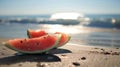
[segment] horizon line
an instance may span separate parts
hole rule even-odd
[[[16,15],[20,16],[25,15],[51,15],[56,13],[47,13],[49,14],[45,13],[47,14],[0,14],[0,16],[16,16]],[[83,13],[84,15],[91,14],[96,15],[94,14],[101,15],[120,15],[120,13],[85,13],[87,14]]]

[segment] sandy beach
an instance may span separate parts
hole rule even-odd
[[[119,67],[120,65],[120,48],[101,47],[93,46],[84,46],[79,44],[67,43],[66,45],[57,49],[54,49],[48,52],[48,54],[39,54],[31,55],[23,54],[25,55],[16,52],[12,50],[7,48],[4,46],[0,46],[0,67]],[[4,42],[5,41],[10,40],[6,38],[0,38],[0,43]]]

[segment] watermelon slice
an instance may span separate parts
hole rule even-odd
[[[66,44],[71,38],[69,35],[61,32],[57,32],[54,34],[61,34],[62,36],[59,43],[58,43],[57,47],[60,47]]]
[[[28,29],[27,32],[27,34],[29,38],[33,38],[43,36],[48,34],[43,30],[34,30]]]
[[[43,30],[38,30],[40,29],[36,30],[27,30],[28,37],[31,38],[38,37],[48,34]],[[67,34],[61,32],[57,32],[54,34],[61,34],[62,36],[58,45],[56,46],[59,47],[65,45],[70,39],[71,37]]]
[[[40,29],[36,30],[27,30],[28,37],[31,38],[38,37],[48,34],[43,30],[38,30]],[[56,46],[59,47],[65,45],[70,39],[71,37],[67,34],[61,32],[57,32],[54,34],[61,34],[62,36],[58,45]]]
[[[55,35],[45,35],[40,37],[27,39],[16,39],[10,40],[5,43],[5,47],[6,46],[11,49],[15,50],[22,53],[29,53],[30,54],[41,53],[45,52],[55,47],[56,47],[56,46],[59,42],[61,38],[61,35],[59,34]]]

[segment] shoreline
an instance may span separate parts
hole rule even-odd
[[[86,31],[95,32],[93,31],[98,32],[103,32],[116,33],[120,33],[120,29],[112,28],[106,28],[94,27],[89,27],[85,26],[81,28],[78,29],[88,30]]]
[[[13,38],[2,38],[4,37],[0,38],[0,43],[4,42]]]
[[[17,53],[17,52],[7,48],[4,46],[0,46],[0,67],[29,67],[27,66],[32,67],[119,67],[120,65],[120,59],[119,61],[120,55],[120,48],[115,48],[101,47],[95,46],[81,45],[77,44],[67,43],[67,44],[57,49],[50,50],[48,53],[49,54],[43,54],[29,55],[25,54],[27,55]],[[5,38],[7,39],[0,39],[1,43],[2,42],[10,39]]]

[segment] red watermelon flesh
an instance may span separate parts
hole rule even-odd
[[[61,35],[45,35],[37,38],[23,39],[15,39],[7,41],[5,45],[10,48],[19,52],[24,53],[34,54],[35,53],[40,53],[45,52],[55,47],[56,47],[57,43],[58,44],[61,37]]]
[[[27,34],[29,38],[33,38],[43,36],[48,34],[43,30],[32,30],[28,29],[27,32]]]
[[[61,34],[62,35],[60,41],[57,46],[58,47],[65,45],[70,39],[71,37],[67,34],[61,32],[57,32],[54,34]]]

